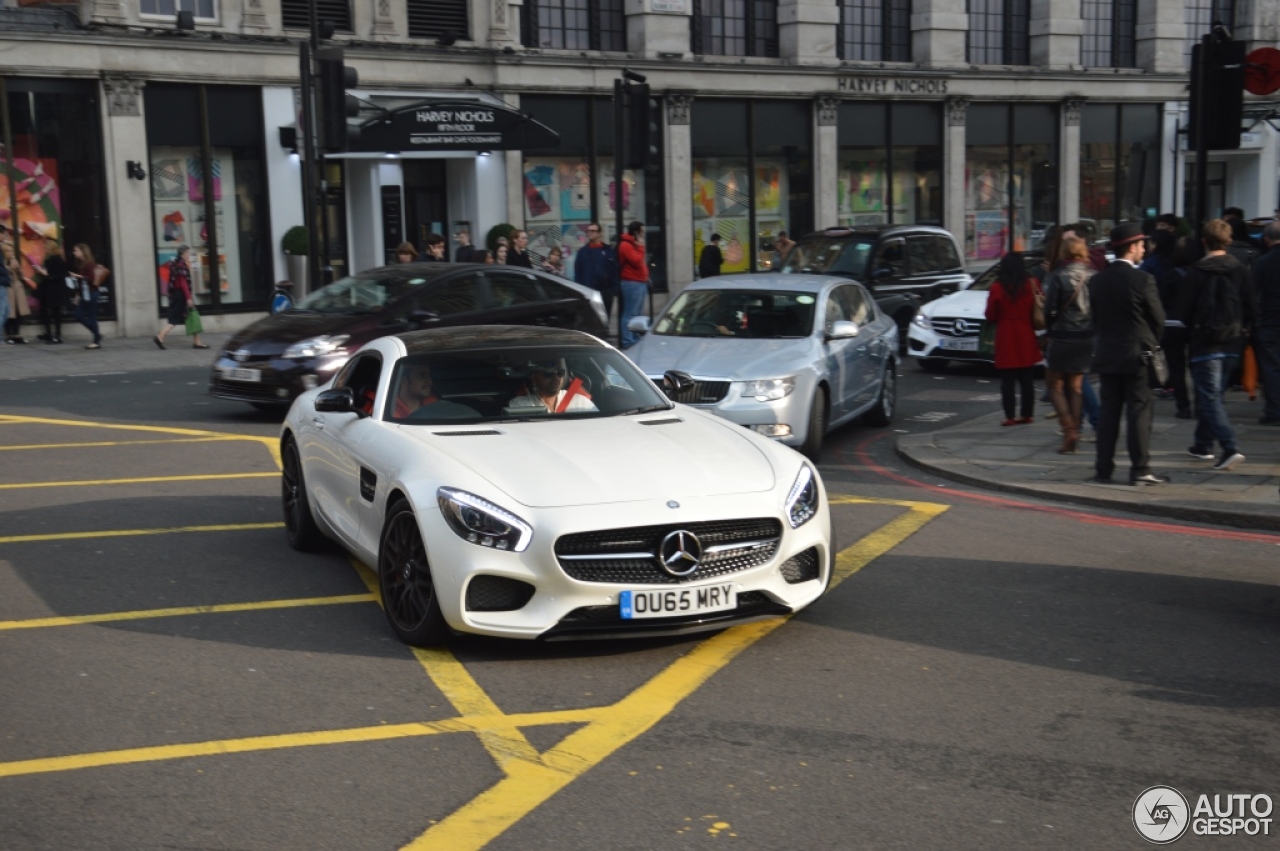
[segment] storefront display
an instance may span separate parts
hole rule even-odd
[[[1082,107],[1081,133],[1080,205],[1082,218],[1094,220],[1099,233],[1107,233],[1118,221],[1139,221],[1151,215],[1158,205],[1160,184],[1159,106],[1151,104],[1087,104]]]
[[[965,251],[968,260],[994,260],[1009,250],[1022,251],[1032,249],[1049,226],[1055,223],[1058,214],[1057,173],[1057,109],[1050,104],[1022,104],[1014,106],[977,103],[968,109],[965,184]]]
[[[919,223],[940,224],[942,219],[942,149],[940,108],[937,104],[919,103],[841,103],[839,115],[839,150],[837,181],[837,223],[846,226]]]
[[[591,222],[594,202],[606,241],[611,240],[616,229],[616,205],[620,194],[622,200],[624,222],[645,218],[646,196],[644,182],[638,182],[634,171],[625,169],[620,193],[615,183],[612,157],[598,158],[598,166],[602,179],[594,182],[589,159],[582,157],[559,158],[531,157],[524,160],[523,187],[525,228],[529,236],[529,251],[535,263],[541,263],[555,246],[561,248],[566,268],[572,270],[574,253],[588,242],[587,227]]]

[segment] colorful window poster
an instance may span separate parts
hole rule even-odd
[[[559,158],[532,157],[525,160],[523,168],[524,226],[530,236],[529,252],[535,265],[541,265],[553,247],[560,247],[567,274],[572,277],[575,252],[588,242],[586,230],[591,220],[592,192],[599,188],[598,207],[606,240],[613,234],[616,211],[615,202],[617,194],[612,177],[612,159],[600,159],[600,181],[593,181],[589,161],[582,157]],[[636,186],[633,172],[625,171],[622,198],[625,220],[629,220],[643,216],[644,195],[642,186]]]
[[[702,250],[714,233],[720,234],[724,262],[720,270],[725,274],[751,271],[751,251],[758,250],[757,266],[764,270],[771,266],[773,240],[779,231],[788,228],[789,191],[785,161],[763,158],[756,161],[754,180],[748,181],[750,171],[742,160],[709,158],[694,161],[692,168],[691,202],[694,222],[693,261],[695,268]],[[750,229],[751,200],[748,193],[754,191],[758,233],[753,235]]]
[[[183,243],[191,246],[193,296],[208,296],[209,264],[207,249],[209,235],[203,181],[202,162],[199,149],[182,147],[158,147],[151,150],[150,165],[152,184],[154,233],[153,238],[158,273],[162,285],[165,265],[173,257],[177,246]],[[234,192],[224,192],[223,186],[235,187],[234,155],[230,149],[214,148],[212,154],[213,195],[219,262],[220,289],[224,299],[235,302],[243,299],[240,270],[239,229]]]
[[[885,163],[882,158],[862,153],[848,152],[841,155],[837,185],[837,196],[838,214],[843,220],[861,216],[861,223],[866,223],[868,213],[882,213],[885,209]],[[882,215],[872,217],[872,223],[880,223],[888,220]]]
[[[972,259],[998,259],[1004,252],[1009,236],[1007,214],[1002,210],[980,210],[966,217],[967,230],[971,230],[971,234],[966,232],[966,246]]]
[[[57,164],[55,159],[16,159],[0,161],[0,223],[10,227],[11,212],[16,200],[22,257],[22,276],[34,282],[35,266],[43,266],[46,238],[61,239],[65,236],[62,232]]]

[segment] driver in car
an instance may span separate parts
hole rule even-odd
[[[568,372],[564,358],[538,359],[529,363],[529,378],[521,393],[509,400],[509,408],[531,408],[544,407],[548,413],[557,413],[598,410],[584,386],[581,378],[575,377],[565,386]]]
[[[400,379],[393,402],[393,418],[398,419],[408,418],[418,410],[430,406],[429,416],[478,416],[477,412],[467,406],[441,399],[433,393],[433,381],[430,365],[424,362],[418,363],[406,363],[402,368]]]

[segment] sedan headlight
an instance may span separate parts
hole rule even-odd
[[[927,330],[931,330],[931,326],[929,318],[924,315],[923,313],[917,312],[912,320],[912,324],[920,328]]]
[[[758,401],[772,401],[781,399],[790,394],[795,389],[795,377],[751,381],[745,382],[742,395],[746,397],[753,397]]]
[[[533,532],[532,527],[519,517],[491,502],[468,492],[442,486],[437,492],[437,500],[445,521],[458,536],[476,545],[500,550],[520,552],[528,548]]]
[[[792,528],[798,528],[806,523],[816,515],[818,507],[818,486],[813,470],[806,464],[801,469],[788,495],[785,505],[788,520]]]
[[[342,346],[349,339],[349,335],[322,335],[297,342],[287,347],[283,354],[284,358],[295,359],[314,358],[345,351]]]

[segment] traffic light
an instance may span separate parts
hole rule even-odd
[[[1189,148],[1196,149],[1201,147],[1197,132],[1200,125],[1200,109],[1204,110],[1204,149],[1209,150],[1234,150],[1240,148],[1240,136],[1243,117],[1243,96],[1245,81],[1245,42],[1232,40],[1218,29],[1192,48]]]
[[[650,86],[646,83],[627,83],[626,88],[627,133],[626,162],[628,168],[642,170],[657,160],[658,152],[657,142],[660,138],[661,130],[656,117],[657,113],[650,100]]]
[[[319,100],[321,144],[326,151],[334,152],[345,151],[359,138],[359,128],[349,126],[347,119],[359,115],[360,100],[346,91],[359,85],[357,69],[343,64],[343,52],[340,47],[321,48],[317,53],[319,71],[318,76],[320,95]]]

